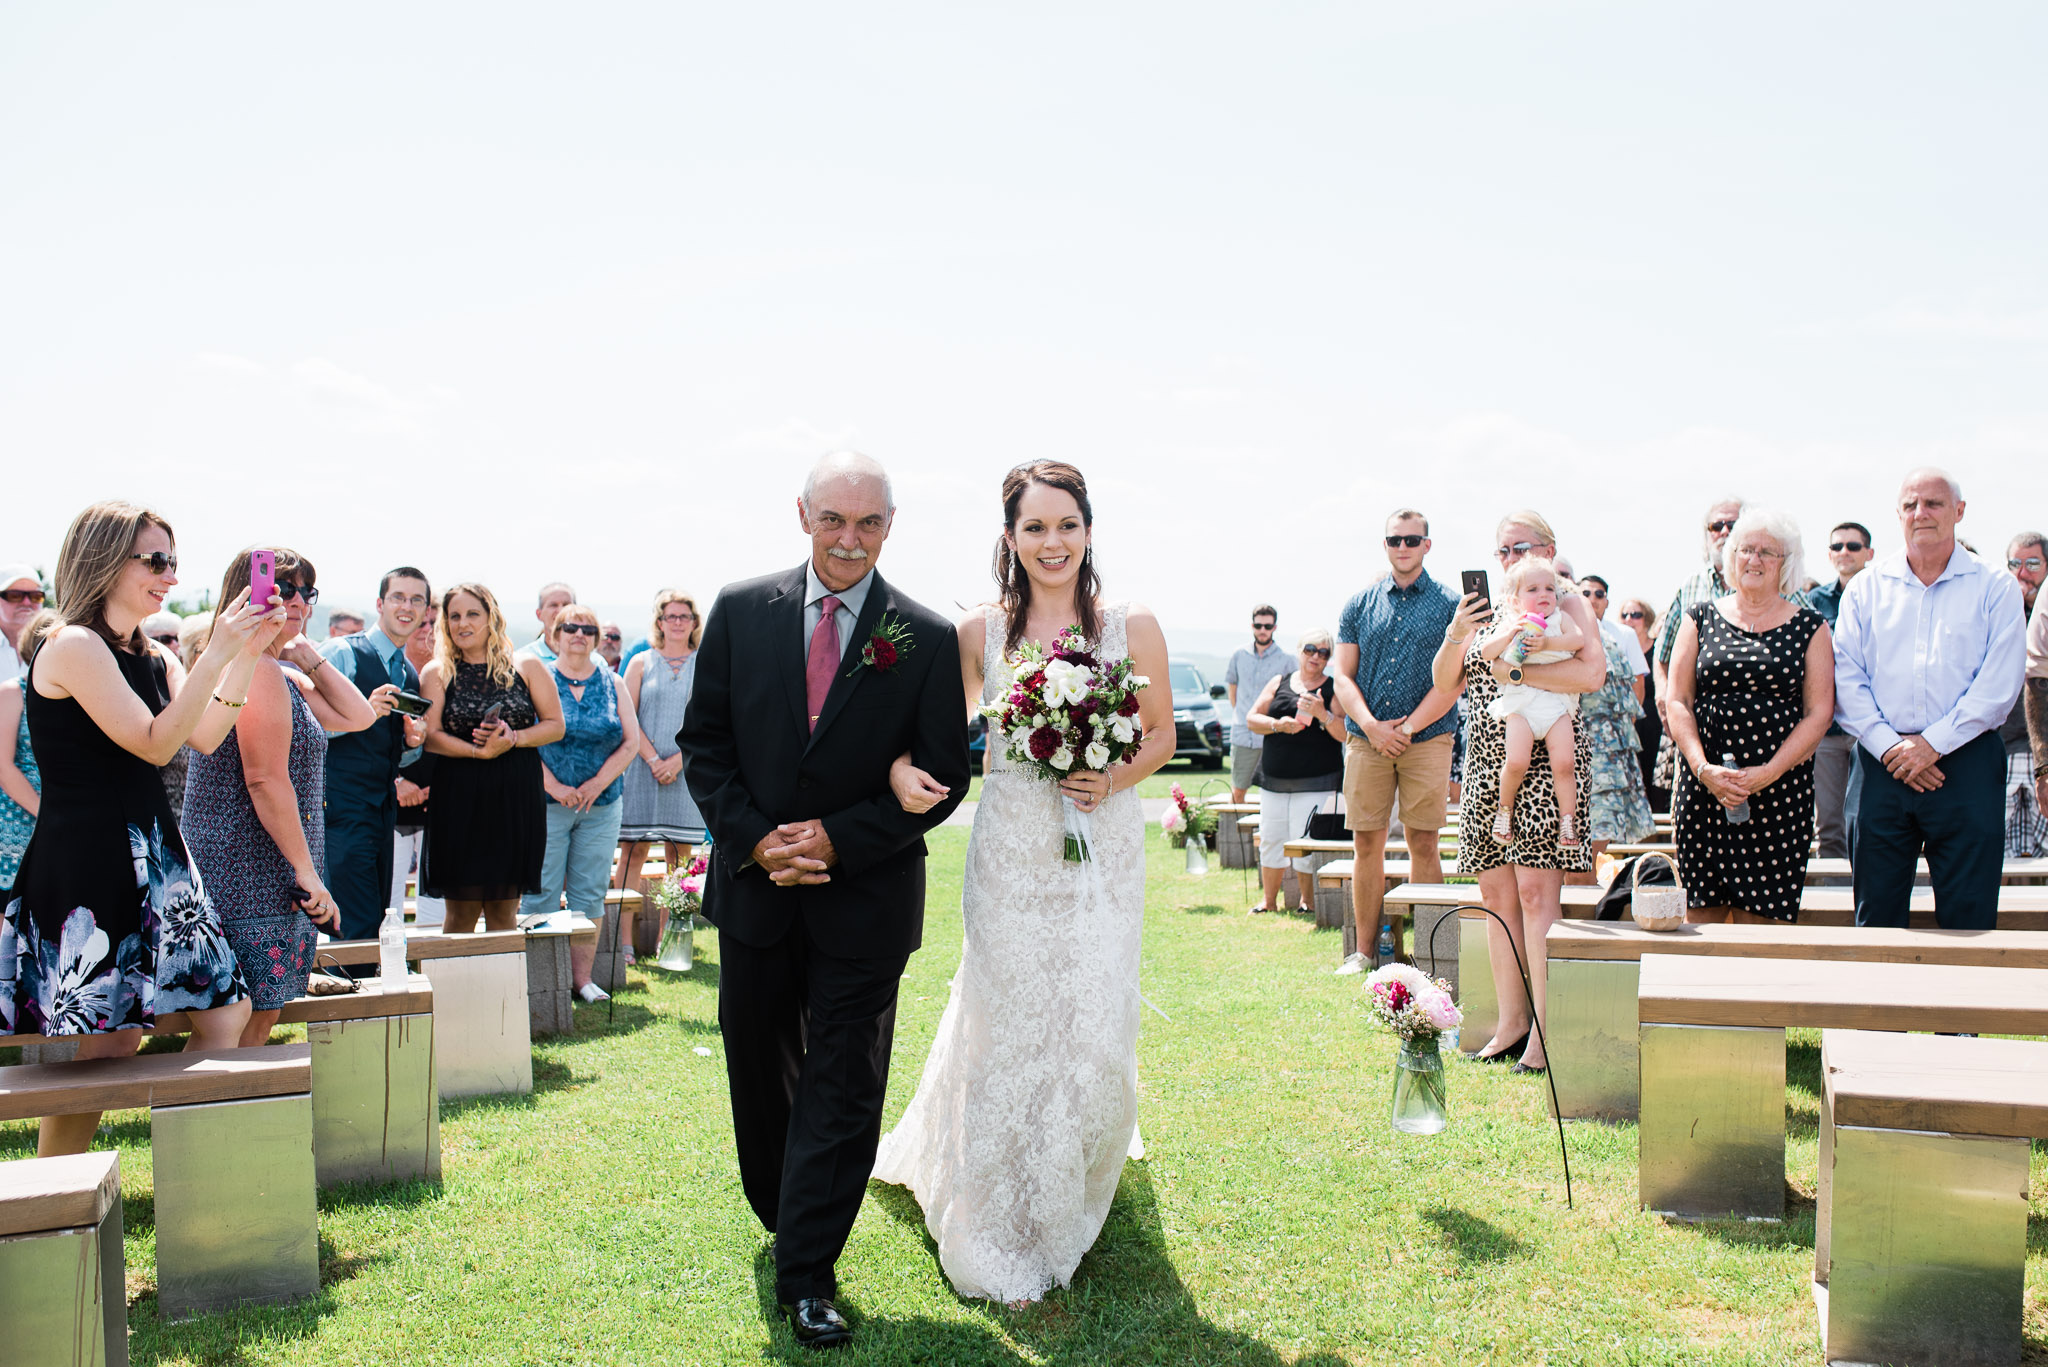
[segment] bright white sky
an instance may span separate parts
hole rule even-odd
[[[1239,637],[1253,601],[1275,601],[1287,641],[1382,569],[1381,518],[1401,502],[1433,514],[1439,578],[1485,563],[1495,517],[1525,504],[1548,513],[1576,567],[1662,599],[1696,562],[1700,506],[1723,489],[1789,509],[1807,526],[1810,568],[1833,518],[1859,517],[1897,546],[1888,504],[1905,467],[1934,459],[1964,479],[1967,535],[1994,556],[2019,527],[2048,522],[2048,176],[2047,9],[2032,3],[1123,5],[127,4],[16,1],[0,14],[0,558],[52,562],[65,523],[94,497],[148,500],[175,522],[194,588],[242,544],[286,542],[317,560],[329,602],[366,602],[392,562],[496,585],[518,620],[543,579],[569,577],[588,602],[637,605],[671,582],[702,592],[800,559],[792,498],[812,457],[854,443],[892,468],[901,509],[883,573],[936,607],[985,598],[1002,471],[1038,455],[1071,458],[1091,477],[1108,588],[1152,604],[1174,640]]]

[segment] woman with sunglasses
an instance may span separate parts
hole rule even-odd
[[[248,989],[166,798],[157,770],[189,738],[208,750],[224,739],[242,708],[261,656],[283,627],[284,612],[239,594],[223,608],[208,646],[188,674],[139,630],[178,583],[173,531],[160,514],[132,504],[110,500],[85,509],[66,532],[56,568],[57,609],[34,618],[21,641],[29,670],[25,703],[43,785],[37,823],[0,922],[0,960],[15,971],[0,983],[0,1032],[79,1037],[79,1059],[130,1056],[161,1013],[190,1012],[189,1049],[235,1048],[249,1015]],[[44,1156],[85,1152],[98,1125],[98,1112],[44,1117],[38,1152]]]
[[[1669,812],[1671,791],[1655,782],[1658,755],[1663,733],[1657,674],[1653,669],[1643,676],[1642,714],[1635,723],[1639,744],[1637,759],[1643,778],[1644,791],[1653,814]],[[1653,632],[1658,619],[1655,609],[1644,599],[1621,599],[1618,615],[1622,630],[1628,632],[1647,658],[1654,642]]]
[[[0,684],[19,677],[26,671],[19,649],[21,636],[29,623],[44,606],[46,594],[38,572],[26,563],[0,568]]]
[[[242,709],[217,745],[195,744],[185,787],[182,827],[250,990],[252,1014],[239,1037],[245,1048],[265,1043],[283,1005],[305,993],[320,926],[338,931],[340,918],[327,884],[324,807],[328,732],[358,732],[369,727],[377,715],[361,693],[302,633],[318,595],[314,564],[294,550],[274,548],[276,593],[282,600],[284,625],[260,657]],[[252,549],[239,552],[224,575],[219,602],[230,602],[249,587]]]
[[[1281,910],[1283,872],[1289,864],[1284,843],[1304,835],[1310,816],[1336,795],[1343,781],[1345,718],[1336,700],[1335,681],[1326,671],[1335,645],[1330,631],[1315,627],[1300,637],[1299,668],[1269,680],[1248,713],[1247,725],[1264,740],[1260,791],[1260,859],[1262,900],[1249,910],[1254,914]],[[1293,860],[1296,901],[1285,910],[1314,907],[1314,861],[1304,858]]]
[[[560,910],[566,891],[568,909],[602,922],[607,916],[605,899],[622,816],[622,773],[637,756],[640,736],[630,697],[597,652],[602,629],[592,608],[571,602],[560,609],[547,631],[548,646],[556,653],[548,663],[558,695],[565,729],[561,738],[541,747],[542,779],[547,798],[546,837],[539,891],[525,898],[521,911],[528,916]],[[571,946],[572,986],[585,1002],[603,1001],[609,994],[591,980],[596,944]]]
[[[1531,1023],[1545,1020],[1547,970],[1544,946],[1548,928],[1559,919],[1564,875],[1592,868],[1591,849],[1582,842],[1561,844],[1561,813],[1546,747],[1536,746],[1515,798],[1509,841],[1495,840],[1490,822],[1470,821],[1460,826],[1459,872],[1477,875],[1482,903],[1500,919],[1487,918],[1489,958],[1500,1013],[1495,1032],[1476,1055],[1483,1062],[1514,1060],[1515,1072],[1542,1072],[1548,1065],[1541,1038]],[[1601,687],[1609,667],[1596,623],[1584,598],[1565,580],[1557,597],[1558,615],[1569,618],[1584,642],[1572,658],[1553,663],[1516,665],[1505,659],[1489,661],[1480,653],[1493,605],[1476,595],[1465,595],[1433,659],[1433,682],[1439,690],[1467,690],[1468,749],[1462,811],[1497,811],[1507,756],[1505,724],[1488,709],[1503,684],[1522,684],[1552,693],[1583,694]],[[1497,560],[1505,570],[1533,555],[1556,561],[1555,535],[1540,514],[1527,510],[1509,514],[1496,528]],[[1585,831],[1590,826],[1590,785],[1578,783],[1572,828]],[[1586,727],[1577,727],[1572,765],[1579,775],[1591,770]],[[1529,992],[1523,993],[1522,967],[1528,971]]]

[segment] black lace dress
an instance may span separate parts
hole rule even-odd
[[[503,901],[539,892],[546,839],[545,797],[539,749],[521,746],[489,760],[441,755],[435,757],[431,808],[421,862],[420,885],[427,896],[462,901]],[[516,676],[508,688],[494,683],[487,664],[460,663],[448,685],[441,716],[442,730],[466,743],[491,706],[502,705],[501,718],[516,730],[536,725],[538,716],[524,681]]]

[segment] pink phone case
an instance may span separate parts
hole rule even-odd
[[[273,550],[257,549],[251,552],[250,577],[250,603],[260,609],[268,607],[268,601],[275,591],[275,559]]]

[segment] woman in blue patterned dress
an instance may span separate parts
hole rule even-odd
[[[158,769],[189,738],[210,749],[225,737],[245,699],[258,659],[284,624],[276,603],[249,604],[245,593],[228,604],[190,674],[138,630],[178,582],[172,529],[160,514],[111,500],[81,512],[65,535],[56,572],[57,610],[40,615],[25,632],[26,708],[43,785],[41,811],[0,925],[0,1032],[80,1036],[79,1058],[132,1055],[160,1012],[191,1012],[190,1049],[233,1048],[249,1016],[248,991],[172,815]],[[85,1152],[99,1121],[97,1112],[43,1118],[40,1155]]]
[[[24,680],[16,679],[0,685],[0,895],[13,885],[33,830],[40,803],[40,783],[29,734],[24,697]]]
[[[633,887],[643,894],[641,918],[635,922],[636,948],[652,954],[665,927],[666,913],[653,908],[652,894],[642,870],[654,844],[665,844],[665,869],[672,872],[688,868],[706,837],[705,823],[682,776],[683,756],[676,740],[694,687],[695,652],[702,638],[702,618],[689,592],[669,587],[656,595],[650,647],[628,660],[623,682],[641,725],[639,756],[626,770],[616,887]]]
[[[245,1047],[265,1043],[283,1005],[305,992],[317,937],[316,924],[338,929],[338,913],[325,882],[324,781],[328,731],[352,732],[366,729],[379,715],[356,687],[301,634],[317,595],[315,567],[305,557],[281,546],[274,549],[277,591],[284,600],[285,626],[258,662],[244,709],[218,747],[196,748],[187,773],[182,825],[190,848],[250,990],[253,1010],[240,1038]],[[250,550],[231,562],[218,601],[229,602],[249,585]]]

